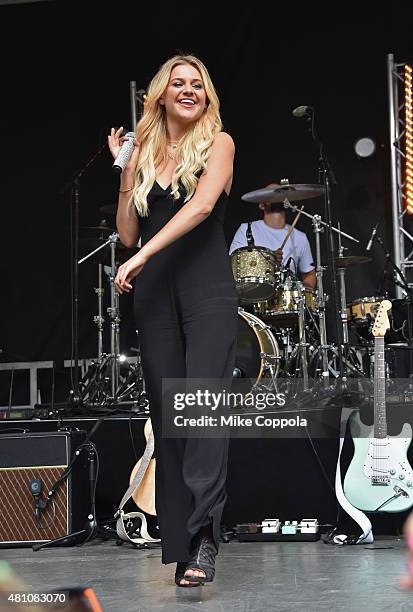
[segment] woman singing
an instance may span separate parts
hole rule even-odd
[[[164,63],[149,85],[143,116],[137,125],[134,154],[121,177],[117,222],[120,239],[128,247],[134,246],[141,237],[141,250],[119,268],[115,282],[119,293],[130,292],[135,277],[134,308],[140,339],[143,368],[155,439],[156,459],[156,507],[163,549],[163,564],[177,562],[175,581],[178,586],[196,586],[213,580],[222,512],[226,497],[225,491],[228,439],[184,439],[162,438],[162,378],[230,378],[234,367],[238,301],[222,228],[227,198],[232,184],[234,149],[233,139],[222,130],[218,98],[207,69],[201,61],[192,55],[177,55]],[[111,153],[116,156],[122,142],[121,129],[107,136]]]

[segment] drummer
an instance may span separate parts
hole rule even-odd
[[[259,207],[263,212],[263,219],[251,222],[251,228],[255,245],[265,247],[275,252],[277,260],[280,264],[286,266],[288,262],[293,273],[300,277],[305,287],[316,288],[316,274],[309,242],[305,233],[294,228],[282,252],[279,247],[286,236],[290,226],[286,222],[286,211],[282,203],[267,204],[260,202]],[[232,254],[236,249],[247,246],[246,232],[248,223],[242,223],[235,234],[228,253]],[[268,187],[273,187],[272,183]]]

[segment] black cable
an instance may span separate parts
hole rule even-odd
[[[52,379],[51,398],[51,411],[53,415],[54,413],[54,405],[55,385],[55,363],[56,362],[52,361]]]
[[[311,437],[309,433],[308,428],[309,427],[305,426],[305,430],[309,441],[316,458],[323,475],[328,484],[330,488],[333,492],[335,497],[336,495],[335,488],[329,478],[319,455]]]
[[[70,283],[71,305],[71,343],[70,366],[70,373],[72,390],[74,394],[74,391],[73,364],[74,354],[74,306],[73,302],[74,284],[74,266],[73,261],[74,257],[73,222],[73,207],[72,203],[73,197],[73,189],[71,190],[70,205]]]
[[[129,418],[129,429],[131,440],[133,451],[134,451],[135,459],[136,463],[138,460],[138,456],[135,444],[132,428],[132,415],[130,415]]]
[[[373,511],[374,512],[378,512],[383,506],[387,504],[394,499],[396,499],[400,496],[396,495],[393,495],[393,496],[389,498]]]
[[[43,530],[47,529],[52,526],[56,517],[56,510],[54,501],[52,501],[53,513],[52,519],[50,521],[47,525],[40,525],[40,518],[38,521],[36,518],[36,525],[38,528],[39,529],[43,529]]]
[[[47,500],[51,501],[62,481],[66,479],[70,473],[72,469],[75,462],[78,458],[82,449],[82,448],[86,448],[89,443],[91,444],[90,439],[95,432],[103,421],[105,417],[100,417],[84,440],[74,451],[72,459],[67,467],[58,479],[51,488],[48,494]]]
[[[6,418],[10,418],[11,409],[12,403],[12,395],[13,391],[14,379],[15,368],[14,367],[11,371],[11,376],[9,390],[9,394],[8,407],[7,414]]]
[[[92,506],[94,510],[94,520],[97,526],[96,509],[96,492],[99,474],[100,468],[100,463],[99,454],[96,446],[93,442],[89,441],[86,446],[92,447],[96,460],[96,470],[94,486],[92,496]],[[88,535],[79,545],[80,546],[91,540],[96,530],[92,529]]]

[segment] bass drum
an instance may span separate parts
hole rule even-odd
[[[238,311],[238,327],[236,359],[234,373],[234,378],[246,378],[256,382],[252,383],[256,385],[264,378],[277,377],[280,365],[280,353],[277,341],[266,324],[254,315],[239,308]]]

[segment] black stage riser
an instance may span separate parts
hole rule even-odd
[[[230,445],[227,486],[228,497],[223,517],[224,524],[229,527],[237,523],[261,521],[265,518],[278,518],[285,520],[316,517],[323,524],[335,524],[337,517],[337,503],[333,488],[338,448],[338,425],[337,421],[337,436],[312,440],[327,475],[323,474],[309,439],[232,439]],[[145,445],[143,433],[145,417],[112,417],[105,419],[94,435],[93,440],[99,452],[99,476],[96,492],[96,509],[98,520],[102,521],[111,518],[129,483],[129,477],[136,460],[131,438],[132,434],[137,455],[141,457]],[[5,433],[12,428],[23,428],[32,432],[57,431],[57,421],[46,420],[42,421],[0,421],[0,434]],[[381,514],[373,517],[373,526],[376,533],[398,533],[404,521],[405,514]],[[65,419],[64,427],[74,427],[90,431],[97,419]],[[352,442],[346,443],[343,455],[345,464],[352,456]],[[83,493],[88,503],[88,489],[85,485]],[[413,459],[413,449],[407,454],[411,463]]]

